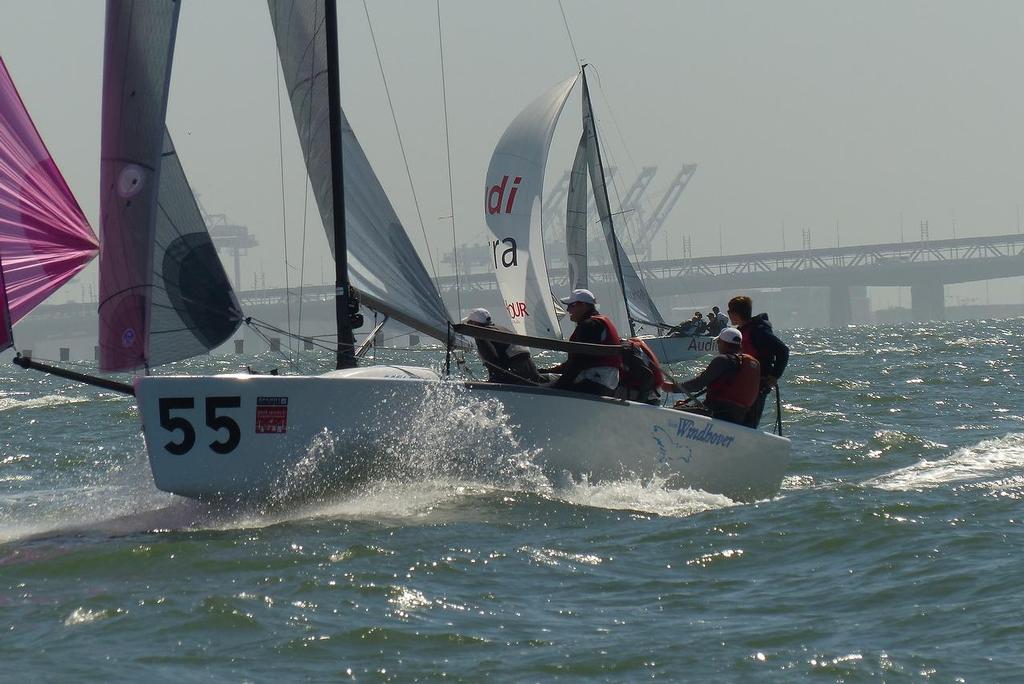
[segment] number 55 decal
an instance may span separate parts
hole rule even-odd
[[[168,397],[159,399],[159,414],[161,427],[172,432],[181,430],[180,441],[169,441],[163,446],[172,455],[182,455],[188,452],[194,447],[196,439],[196,430],[188,418],[178,415],[172,417],[171,412],[194,409],[195,405],[194,399],[190,397]],[[209,446],[215,453],[226,454],[236,449],[241,439],[240,429],[236,420],[226,415],[217,415],[220,409],[238,408],[242,405],[239,396],[215,396],[206,398],[205,417],[206,425],[219,435],[222,429],[227,431],[226,440],[210,442]]]

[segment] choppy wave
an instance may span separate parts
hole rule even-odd
[[[1024,467],[1024,434],[1012,433],[1003,437],[981,441],[975,445],[958,449],[944,458],[933,460],[923,460],[915,464],[869,480],[865,484],[882,489],[893,490],[907,490],[935,488],[953,483],[1003,478]]]
[[[592,484],[584,480],[580,482],[570,481],[561,483],[551,494],[552,498],[577,505],[609,509],[634,511],[662,516],[685,517],[713,509],[734,505],[733,501],[727,497],[698,490],[668,488],[663,480],[656,479],[650,480],[629,479]]]

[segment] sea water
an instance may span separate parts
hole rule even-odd
[[[1024,675],[1024,504],[1024,404],[1021,400],[1024,319],[1017,320],[781,331],[794,352],[781,389],[785,433],[793,440],[793,463],[778,497],[746,505],[704,492],[666,489],[661,482],[550,483],[535,470],[530,452],[516,449],[514,425],[477,425],[507,441],[501,460],[482,447],[469,468],[444,468],[452,440],[473,439],[473,421],[452,416],[450,405],[414,407],[426,436],[400,446],[419,469],[417,478],[383,478],[316,502],[263,510],[221,510],[154,490],[132,399],[4,365],[0,376],[0,680],[13,681],[641,681],[1019,681]],[[274,356],[213,357],[175,364],[175,372],[221,372],[283,364]],[[439,365],[438,353],[390,350],[380,358]],[[673,367],[681,378],[699,369],[698,363]]]

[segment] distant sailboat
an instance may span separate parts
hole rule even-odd
[[[84,268],[98,253],[98,241],[83,213],[39,135],[16,89],[5,64],[0,57],[0,351],[13,345],[12,326]]]

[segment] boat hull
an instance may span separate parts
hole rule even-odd
[[[402,456],[427,444],[438,459],[466,459],[463,448],[505,459],[511,442],[519,454],[526,454],[548,477],[561,481],[568,475],[593,482],[631,478],[661,478],[669,487],[691,487],[745,501],[769,497],[777,493],[789,459],[790,440],[747,428],[665,408],[607,398],[515,386],[445,381],[426,370],[377,367],[313,376],[167,376],[138,378],[135,387],[155,484],[159,489],[188,497],[233,500],[304,497],[398,471]],[[481,435],[498,436],[504,443],[489,443]]]
[[[662,337],[641,337],[644,341],[653,351],[661,363],[666,364],[693,360],[709,354],[717,353],[716,338],[712,336],[664,336]]]

